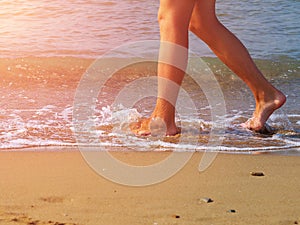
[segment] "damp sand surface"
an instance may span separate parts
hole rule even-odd
[[[80,225],[131,224],[213,224],[239,224],[243,225],[256,224],[298,224],[300,220],[299,213],[300,208],[299,181],[300,158],[296,156],[288,156],[269,154],[255,155],[218,154],[215,160],[208,169],[200,173],[197,168],[203,153],[195,153],[185,167],[166,181],[157,184],[141,187],[132,187],[115,183],[106,179],[91,169],[76,148],[46,149],[42,151],[34,148],[29,151],[0,152],[0,225],[17,224],[35,224],[39,225],[50,224]],[[147,165],[159,162],[167,157],[169,153],[165,152],[115,152],[112,156],[130,165]],[[253,172],[265,174],[263,176],[252,176]],[[208,202],[203,200],[210,198]]]

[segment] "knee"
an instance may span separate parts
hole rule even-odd
[[[170,19],[168,17],[168,13],[167,15],[166,10],[160,8],[158,12],[157,20],[161,31],[163,31],[169,27],[169,25],[166,25],[169,23]]]
[[[189,23],[190,22],[181,15],[183,14],[179,14],[176,12],[174,12],[175,10],[168,9],[164,8],[160,8],[158,12],[158,14],[157,18],[160,28],[161,29],[165,31],[166,30],[171,30],[175,29],[182,30],[188,30]]]
[[[192,32],[204,41],[206,42],[208,41],[215,35],[216,31],[220,25],[220,22],[215,18],[209,18],[211,19],[204,18],[200,18],[198,17],[194,18],[192,17],[189,24],[189,30]]]
[[[165,11],[160,9],[158,13],[158,14],[157,18],[161,34],[163,34],[170,33],[172,28],[176,27],[172,23],[172,19],[171,21],[170,15],[168,15]]]
[[[190,23],[189,24],[189,30],[197,36],[204,41],[206,41],[206,36],[208,36],[210,31],[209,30],[201,21],[199,21],[191,19]]]
[[[211,22],[199,17],[195,18],[192,17],[189,24],[189,30],[194,33],[199,34],[206,33],[210,32],[211,29],[213,29]]]
[[[165,11],[161,6],[158,11],[157,18],[157,19],[159,23],[165,19],[166,13]]]
[[[215,5],[214,1],[210,0],[206,1],[197,1],[195,5],[190,19],[189,28],[190,31],[197,34],[197,35],[201,34],[205,34],[213,32],[213,31],[216,27],[217,29],[220,24],[219,20],[217,18],[215,11]]]

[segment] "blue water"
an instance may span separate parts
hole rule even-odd
[[[283,56],[293,57],[296,59],[300,59],[300,48],[299,44],[300,36],[300,27],[299,23],[300,19],[300,1],[296,0],[288,0],[284,1],[276,0],[266,0],[262,1],[256,0],[249,0],[235,1],[223,0],[218,2],[217,6],[221,21],[231,29],[243,42],[249,49],[250,53],[256,58],[279,58]]]
[[[16,1],[2,0],[0,4],[0,57],[42,56],[61,56],[96,57],[124,43],[140,40],[159,40],[159,28],[157,22],[157,12],[159,5],[159,1],[139,0],[67,0],[63,1],[57,0],[20,0]],[[285,57],[299,59],[300,54],[299,41],[300,32],[299,17],[300,2],[296,0],[268,0],[264,1],[252,0],[231,1],[227,0],[217,1],[217,14],[222,22],[243,41],[254,58],[271,59]],[[191,41],[191,48],[203,56],[213,56],[211,52],[203,43],[192,36]]]

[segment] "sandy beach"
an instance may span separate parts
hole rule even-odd
[[[300,181],[299,177],[300,167],[300,157],[269,154],[253,155],[218,154],[217,158],[207,170],[200,173],[197,168],[203,153],[195,153],[185,167],[168,180],[157,184],[144,187],[131,187],[114,183],[104,178],[91,169],[76,148],[51,151],[18,151],[0,152],[0,224],[6,225],[15,224],[31,224],[38,225],[42,224],[87,225],[135,225],[148,224],[152,225],[171,224],[177,225],[186,224],[190,225],[207,224],[231,224],[248,225],[252,224],[285,225],[300,223]],[[159,152],[131,152],[127,153],[115,152],[114,157],[131,164],[145,165],[162,159],[169,153]],[[265,176],[252,176],[250,172],[263,172]],[[210,198],[212,202],[205,202],[202,198]]]

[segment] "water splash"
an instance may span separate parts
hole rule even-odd
[[[104,106],[94,109],[95,115],[91,120],[93,127],[92,131],[96,138],[90,142],[91,146],[99,146],[128,148],[137,151],[164,151],[168,150],[187,151],[203,151],[207,150],[212,151],[237,152],[274,151],[286,149],[300,149],[300,134],[299,130],[293,128],[300,117],[298,114],[287,116],[284,112],[280,110],[270,117],[267,123],[277,130],[274,135],[259,135],[240,127],[239,125],[241,121],[246,120],[243,116],[244,112],[240,111],[232,114],[225,115],[222,119],[227,126],[225,133],[218,137],[224,141],[221,146],[212,148],[207,146],[212,122],[208,120],[204,120],[200,115],[193,115],[182,118],[177,118],[177,125],[187,128],[186,133],[172,137],[163,137],[160,135],[145,137],[136,137],[130,130],[130,124],[137,121],[144,116],[134,108],[126,108],[121,105],[116,106],[118,107]],[[52,105],[47,105],[39,109],[33,110],[0,110],[0,140],[1,144],[0,149],[7,149],[22,148],[42,146],[75,146],[87,143],[76,143],[73,137],[72,110],[71,106],[62,108]],[[184,138],[187,141],[178,145],[180,138]],[[197,146],[191,144],[196,140]],[[292,117],[293,122],[289,121]]]

